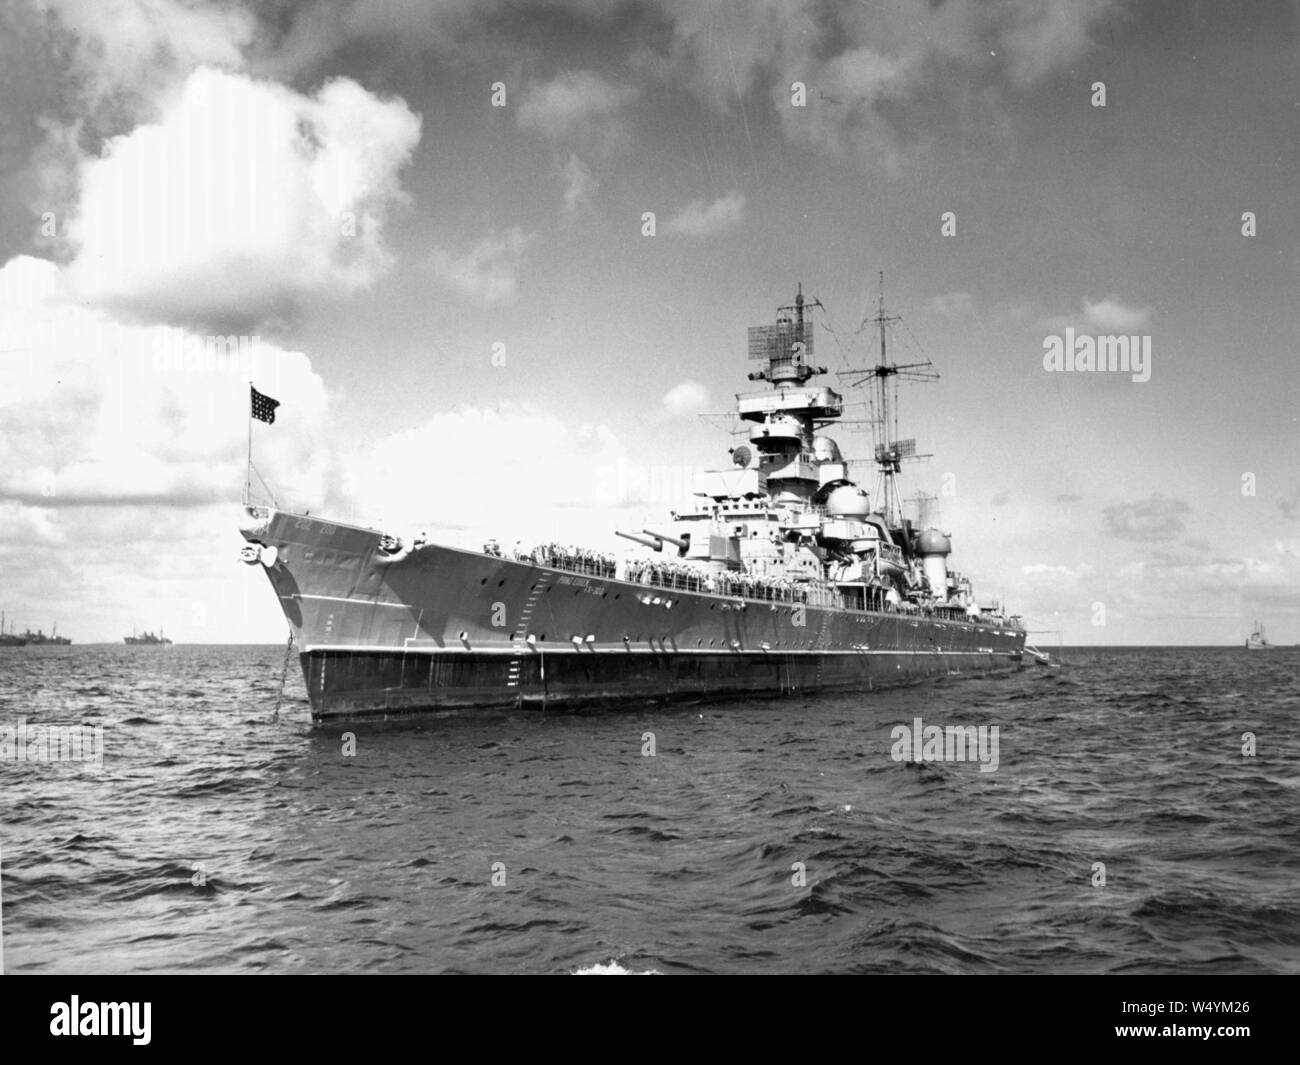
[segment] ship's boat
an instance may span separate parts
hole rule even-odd
[[[762,365],[748,376],[764,387],[738,395],[736,409],[749,441],[733,448],[724,467],[700,475],[692,504],[652,528],[618,532],[642,551],[624,557],[551,544],[504,553],[494,539],[477,552],[246,502],[240,529],[247,542],[240,559],[264,570],[290,625],[316,720],[394,715],[456,708],[547,707],[831,691],[867,692],[924,678],[1015,669],[1021,662],[1026,634],[1019,618],[976,600],[969,580],[948,567],[951,538],[935,526],[905,518],[895,479],[903,462],[918,458],[914,440],[892,440],[890,407],[899,377],[937,377],[928,363],[899,366],[887,356],[884,302],[873,320],[881,334],[880,363],[844,374],[873,384],[878,482],[874,498],[852,480],[837,442],[822,432],[844,414],[844,397],[820,379],[828,370],[813,364],[814,324],[801,291],[792,305],[779,309],[775,324],[750,329],[748,354]]]

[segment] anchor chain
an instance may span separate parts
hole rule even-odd
[[[282,702],[291,652],[294,641],[292,629],[287,640],[280,684],[272,720],[275,722],[279,722],[279,713]]]

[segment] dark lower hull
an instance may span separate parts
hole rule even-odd
[[[942,676],[986,674],[1020,668],[1020,655],[1011,653],[870,651],[821,653],[729,652],[574,652],[511,654],[463,652],[418,653],[353,650],[314,650],[299,655],[315,720],[397,717],[441,710],[538,708],[558,709],[751,696],[768,697],[817,692],[870,692]]]
[[[393,552],[373,530],[251,507],[241,530],[254,549],[240,557],[264,569],[284,611],[300,655],[313,715],[318,721],[477,708],[574,707],[637,702],[840,691],[863,692],[950,674],[969,675],[1016,668],[1021,660],[1026,633],[1006,622],[945,619],[904,611],[869,611],[816,603],[639,583],[620,573],[576,573],[527,559],[509,559],[433,544]]]

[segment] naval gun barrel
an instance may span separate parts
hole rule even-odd
[[[688,541],[684,539],[660,533],[643,528],[642,532],[653,537],[657,540],[673,544],[681,551],[685,551],[689,545]]]
[[[653,540],[631,533],[616,530],[615,535],[628,539],[653,549],[657,550],[662,546],[659,541]]]

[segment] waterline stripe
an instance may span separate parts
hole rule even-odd
[[[1013,649],[982,651],[953,651],[872,649],[856,650],[829,650],[773,648],[683,648],[677,649],[641,646],[645,640],[632,647],[604,644],[601,650],[577,649],[568,642],[545,645],[535,645],[469,647],[455,646],[460,641],[449,641],[444,647],[423,641],[406,645],[302,645],[301,653],[323,652],[370,653],[436,653],[522,656],[543,649],[546,653],[623,655],[630,654],[702,654],[797,655],[801,656],[832,655],[854,656],[865,655],[924,656],[1000,656],[1021,657],[1022,651]]]

